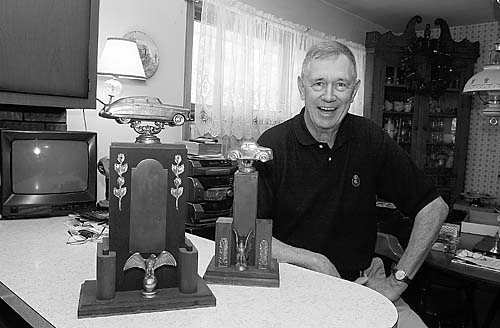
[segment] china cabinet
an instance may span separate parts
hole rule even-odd
[[[436,19],[435,23],[439,28],[439,38],[431,38],[431,26],[427,23],[421,36],[417,36],[415,27],[423,21],[420,16],[415,16],[409,20],[403,34],[371,32],[367,33],[365,43],[367,55],[364,114],[376,122],[404,149],[408,152],[416,163],[435,183],[440,193],[449,204],[463,191],[469,129],[469,117],[471,106],[471,97],[462,93],[463,85],[474,74],[474,64],[479,55],[479,42],[472,43],[465,39],[459,42],[452,40],[448,24],[442,19]]]

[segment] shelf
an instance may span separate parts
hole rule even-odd
[[[427,145],[432,146],[455,146],[455,143],[445,143],[443,142],[439,143],[427,142]]]
[[[433,168],[426,167],[424,170],[425,174],[429,176],[435,176],[433,177],[440,176],[454,176],[453,169],[453,168],[440,167],[438,168]]]
[[[407,85],[403,84],[385,84],[385,88],[386,87],[394,88],[407,89]]]
[[[384,111],[383,114],[386,115],[403,116],[413,116],[413,111],[409,112],[405,112],[403,111],[399,112],[395,111]]]
[[[456,114],[442,113],[429,113],[429,117],[434,118],[456,118],[457,116]]]

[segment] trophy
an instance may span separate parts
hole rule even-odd
[[[234,175],[233,217],[219,217],[216,222],[215,243],[215,254],[208,267],[203,279],[209,283],[274,287],[279,287],[279,266],[277,260],[271,257],[272,233],[272,220],[257,218],[258,173],[253,166],[254,161],[266,162],[272,159],[272,150],[258,145],[252,142],[244,142],[239,149],[230,150],[227,154],[227,158],[238,162],[238,169]]]
[[[500,259],[500,239],[499,230],[498,228],[494,236],[486,236],[474,246],[473,250],[476,251],[483,253],[488,256],[491,256]]]
[[[78,309],[78,318],[215,306],[216,300],[206,283],[198,274],[198,251],[185,236],[185,220],[187,213],[187,197],[184,188],[187,184],[187,173],[184,168],[187,158],[187,151],[185,145],[152,143],[112,143],[110,148],[109,185],[109,238],[97,245],[97,265],[96,280],[86,280],[81,287]]]

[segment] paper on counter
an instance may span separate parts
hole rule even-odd
[[[492,257],[486,256],[480,253],[476,252],[468,251],[470,250],[460,249],[456,254],[454,259],[459,261],[452,261],[459,264],[461,260],[466,264],[470,264],[475,265],[479,267],[490,269],[497,271],[500,271],[500,260]]]

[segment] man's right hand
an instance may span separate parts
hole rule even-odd
[[[302,248],[294,247],[284,243],[273,237],[272,242],[272,257],[277,259],[278,261],[292,264],[325,274],[340,278],[340,275],[333,263],[325,256],[319,253],[313,252]]]

